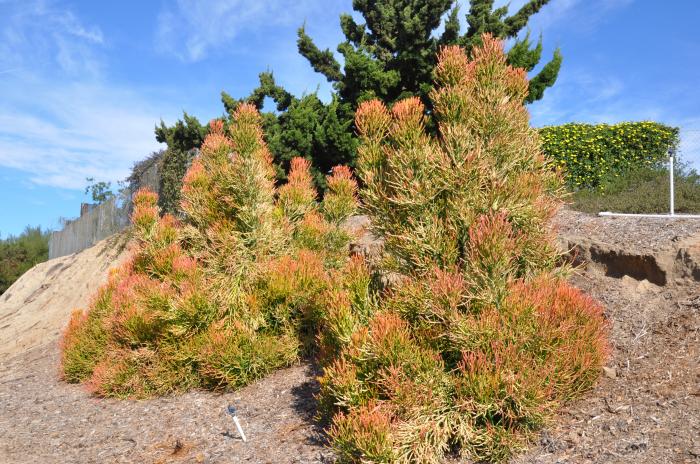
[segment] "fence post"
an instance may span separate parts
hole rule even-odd
[[[673,150],[669,150],[669,161],[670,169],[669,167],[670,177],[670,215],[674,217],[674,158]]]

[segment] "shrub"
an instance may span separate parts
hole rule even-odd
[[[315,337],[324,312],[323,301],[333,282],[355,265],[348,258],[349,236],[340,230],[338,223],[356,208],[355,183],[346,170],[336,168],[328,183],[335,186],[327,202],[317,203],[307,160],[293,159],[289,182],[280,189],[274,185],[274,169],[262,136],[260,114],[250,105],[241,105],[226,128],[221,121],[212,121],[200,151],[184,177],[180,194],[182,215],[180,220],[169,214],[161,216],[158,195],[143,188],[134,194],[133,230],[136,243],[133,258],[113,274],[86,311],[75,311],[62,341],[62,374],[68,382],[84,382],[97,395],[140,398],[198,387],[217,389],[241,387],[280,367],[291,365],[302,355],[315,351]]]
[[[8,238],[0,240],[0,296],[4,293],[18,278],[35,265],[48,260],[48,251],[49,231],[42,231],[40,227],[28,227],[18,236],[9,236]]]
[[[600,306],[562,280],[567,270],[556,268],[559,256],[548,223],[560,204],[561,180],[542,155],[538,133],[529,127],[528,114],[523,105],[528,87],[524,71],[507,66],[502,43],[486,35],[470,61],[459,47],[446,47],[440,53],[432,99],[439,138],[428,136],[424,109],[419,99],[400,100],[390,111],[377,101],[362,103],[355,120],[361,139],[357,169],[365,186],[361,194],[376,231],[387,241],[384,271],[398,273],[395,284],[362,311],[349,311],[351,297],[339,291],[331,301],[324,339],[333,355],[327,358],[320,391],[321,411],[331,416],[329,434],[342,462],[441,462],[452,452],[477,460],[502,461],[525,445],[534,430],[550,419],[559,404],[584,392],[596,379],[607,354],[606,325]]]
[[[563,168],[568,186],[575,190],[586,188],[599,188],[607,179],[620,177],[641,168],[657,168],[667,160],[669,150],[674,150],[678,143],[678,129],[654,122],[626,122],[613,125],[603,124],[594,125],[573,123],[541,128],[539,132],[543,143],[542,148],[545,154],[555,166]]]
[[[318,352],[324,368],[319,397],[320,411],[330,417],[329,436],[342,462],[441,462],[449,453],[500,462],[525,445],[534,430],[548,420],[560,404],[592,386],[607,355],[606,326],[601,307],[563,281],[566,270],[555,267],[560,260],[548,222],[560,206],[561,180],[545,159],[523,104],[529,89],[524,70],[508,67],[501,42],[485,34],[470,61],[459,47],[445,47],[440,54],[432,98],[435,126],[417,97],[397,102],[390,111],[378,101],[363,102],[355,117],[361,140],[358,168],[365,187],[360,191],[376,232],[385,239],[387,256],[378,270],[371,270],[360,257],[348,258],[348,238],[338,224],[356,209],[356,185],[347,169],[335,168],[327,180],[328,194],[317,203],[307,160],[293,159],[287,185],[276,188],[272,161],[262,137],[260,116],[251,104],[239,104],[228,125],[215,121],[184,178],[180,197],[183,217],[159,216],[157,196],[145,190],[135,194],[133,220],[137,243],[134,258],[115,273],[86,312],[76,312],[63,338],[62,371],[66,381],[85,382],[94,393],[105,396],[143,397],[196,387],[218,389],[243,386],[311,352]],[[427,126],[439,128],[439,138],[428,135]]]
[[[571,199],[573,209],[590,213],[597,213],[601,211],[608,211],[628,213],[669,213],[669,203],[670,187],[668,170],[648,168],[640,168],[620,176],[605,179],[597,189],[582,189],[573,193]],[[679,165],[674,174],[674,208],[677,213],[683,213],[696,214],[700,213],[700,175],[694,170]]]
[[[264,376],[273,370],[293,364],[297,360],[298,342],[294,334],[284,333],[277,335],[257,332],[240,324],[236,324],[225,329],[214,324],[209,330],[199,356],[204,386],[214,388],[229,387],[238,388]]]

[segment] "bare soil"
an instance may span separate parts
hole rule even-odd
[[[555,217],[554,224],[560,235],[565,237],[574,236],[593,238],[612,247],[621,247],[630,252],[655,252],[669,248],[678,243],[700,234],[700,220],[679,218],[675,219],[615,216],[609,217],[603,217],[566,209],[564,209]]]
[[[81,252],[58,258],[36,265],[17,280],[4,294],[0,295],[0,361],[56,340],[68,321],[72,310],[85,307],[97,287],[107,280],[109,270],[125,260],[128,254],[125,235],[115,235]]]
[[[263,380],[238,391],[221,394],[197,391],[182,395],[143,401],[102,400],[90,396],[81,386],[65,384],[58,379],[58,346],[54,332],[46,332],[45,342],[0,360],[0,463],[155,463],[178,462],[224,463],[309,463],[332,462],[332,453],[324,447],[322,429],[313,421],[317,371],[307,364],[280,371]],[[513,463],[700,463],[700,284],[692,279],[684,285],[659,286],[624,275],[609,276],[602,266],[591,266],[572,278],[572,283],[601,301],[612,324],[612,357],[597,386],[582,399],[565,406],[553,423],[544,430],[528,452],[514,459]],[[654,223],[593,217],[565,211],[558,219],[562,233],[573,233],[619,247],[642,248],[645,254],[661,252],[673,241],[700,241],[700,223],[681,221]],[[225,409],[230,403],[235,406],[249,441],[243,443]],[[0,345],[9,343],[6,335],[14,333],[7,328],[0,332]],[[93,292],[96,284],[88,284],[83,292]],[[7,310],[0,300],[0,319]]]
[[[551,426],[541,434],[539,441],[530,452],[514,461],[519,464],[530,463],[681,463],[700,462],[700,294],[678,293],[627,277],[620,279],[595,274],[575,277],[573,283],[605,304],[606,314],[612,323],[612,358],[596,388],[583,398],[566,406]]]

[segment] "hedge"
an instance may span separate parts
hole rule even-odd
[[[539,130],[542,140],[544,153],[558,166],[563,169],[567,184],[574,190],[600,187],[602,180],[620,176],[641,167],[659,167],[665,162],[669,149],[676,149],[678,142],[679,129],[654,122],[644,121],[642,122],[626,122],[612,125],[604,124],[597,125],[573,123],[544,127]]]

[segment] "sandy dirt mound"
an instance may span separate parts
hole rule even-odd
[[[117,265],[126,257],[124,235],[117,235],[100,242],[94,246],[79,253],[54,259],[37,265],[28,271],[9,288],[0,298],[0,361],[14,355],[56,340],[65,326],[73,309],[86,307],[91,296],[102,283],[106,281],[109,269]]]

